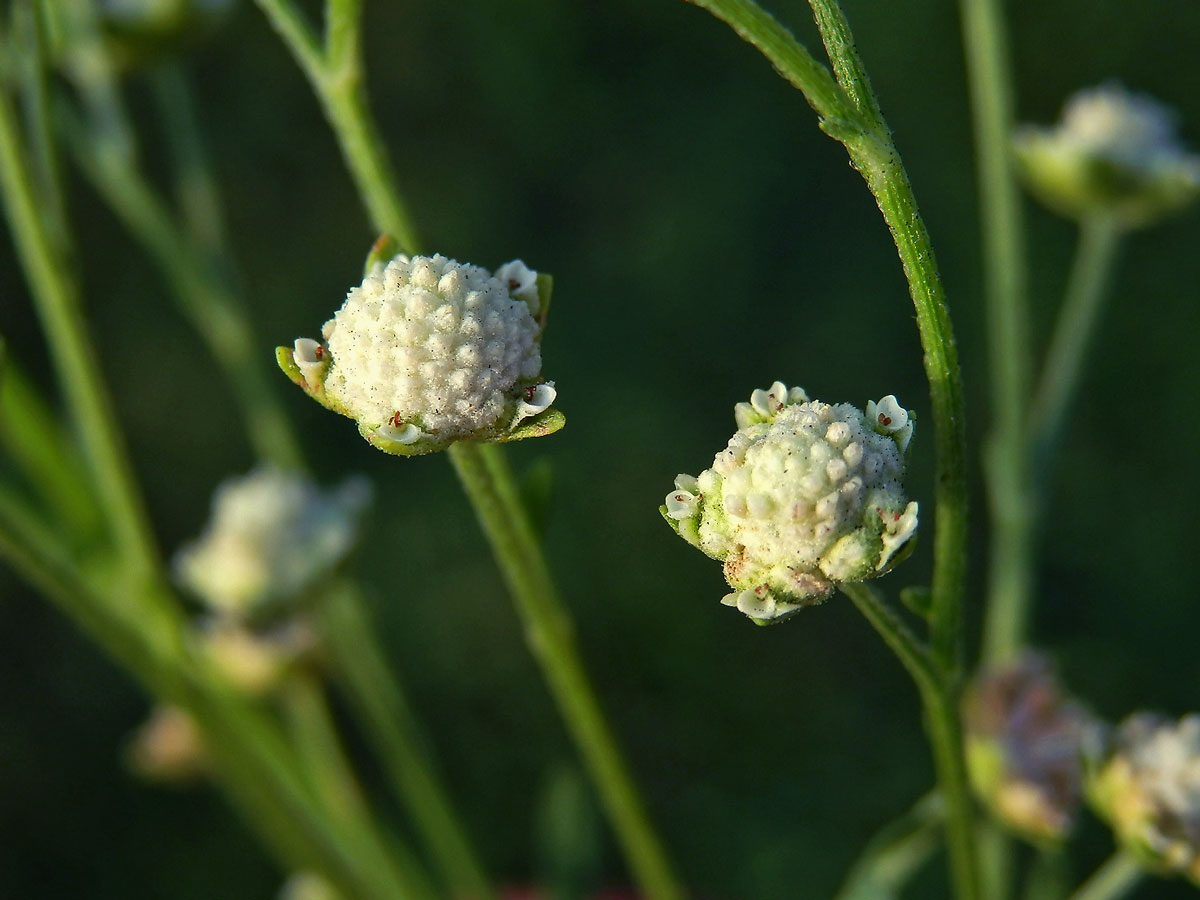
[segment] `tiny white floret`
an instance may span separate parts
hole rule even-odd
[[[295,339],[293,358],[304,377],[306,384],[310,390],[317,390],[321,385],[324,373],[328,366],[329,360],[324,347],[317,341],[306,338]]]
[[[537,289],[537,271],[530,269],[520,258],[501,265],[496,270],[494,275],[506,285],[513,296],[526,301],[529,305],[533,314],[537,315],[539,311],[539,297]]]
[[[518,421],[542,413],[552,405],[558,394],[552,381],[540,384],[531,385],[523,389],[522,393],[517,405],[515,420]]]

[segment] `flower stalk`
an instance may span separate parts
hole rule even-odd
[[[671,867],[597,701],[574,643],[571,621],[555,590],[540,546],[520,501],[515,479],[498,447],[462,440],[446,449],[491,545],[526,628],[529,643],[590,772],[640,890],[650,900],[680,900],[686,895]],[[390,164],[368,106],[358,53],[360,12],[358,0],[330,0],[325,11],[328,42],[324,47],[291,0],[256,0],[284,39],[318,95],[376,231],[392,236],[400,250],[417,253],[420,243],[408,212],[402,202]]]

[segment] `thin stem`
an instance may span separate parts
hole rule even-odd
[[[0,444],[38,493],[45,505],[79,542],[88,542],[101,533],[101,522],[93,489],[86,469],[77,457],[68,452],[71,444],[61,422],[12,359],[1,359],[0,364]]]
[[[315,88],[323,78],[325,70],[325,55],[316,32],[302,13],[291,0],[255,0],[281,37],[296,61]]]
[[[849,24],[839,5],[829,0],[808,0],[838,83],[847,93],[859,111],[875,130],[881,130],[887,127],[867,73],[858,54]]]
[[[1030,413],[1030,436],[1037,482],[1044,485],[1068,419],[1069,409],[1078,389],[1087,355],[1097,331],[1123,230],[1118,220],[1094,215],[1081,223],[1079,244],[1064,300],[1036,389]]]
[[[197,244],[182,232],[177,222],[129,157],[97,156],[90,152],[90,137],[77,122],[68,122],[68,145],[80,169],[129,230],[147,250],[173,287],[172,294],[186,317],[208,345],[239,402],[256,456],[287,468],[303,467],[303,456],[298,439],[283,409],[256,339],[243,302]]]
[[[417,865],[414,854],[393,838],[392,845],[403,864],[397,865],[389,857],[389,850],[381,842],[379,828],[374,822],[352,767],[345,753],[322,686],[308,673],[293,673],[282,688],[284,703],[291,727],[290,736],[313,792],[319,799],[332,826],[352,838],[359,852],[368,854],[383,871],[391,870],[395,879],[402,885],[405,897],[430,898],[435,896],[427,878]]]
[[[958,711],[957,692],[925,647],[917,640],[872,587],[861,584],[847,584],[840,587],[894,652],[916,682],[925,712],[927,730],[946,810],[945,832],[957,897],[961,900],[978,900],[980,887],[978,854],[974,836],[975,825],[972,804],[962,752],[962,737]]]
[[[1130,892],[1145,874],[1145,870],[1138,860],[1124,850],[1118,850],[1073,893],[1068,900],[1117,900]]]
[[[151,84],[159,118],[163,124],[173,165],[174,191],[182,222],[180,230],[190,235],[196,243],[217,258],[231,258],[221,201],[200,126],[194,97],[187,76],[179,62],[172,61],[158,66],[151,73]]]
[[[366,618],[362,598],[352,585],[343,583],[322,600],[321,611],[326,624],[323,629],[334,672],[396,792],[409,809],[415,826],[453,897],[471,900],[489,897],[492,893],[487,878],[467,835],[460,826],[447,793],[428,761],[427,739],[399,683],[377,643],[375,633]]]
[[[587,766],[642,894],[650,900],[681,900],[685,895],[667,860],[586,675],[575,644],[573,626],[553,586],[542,552],[520,502],[516,483],[499,448],[460,441],[448,451],[490,543],[523,622],[527,640]]]
[[[334,69],[329,51],[321,48],[313,31],[290,0],[255,0],[279,31],[308,77],[335,135],[349,169],[376,229],[390,234],[404,252],[416,252],[420,242],[411,217],[401,201],[394,174],[369,110],[361,67],[357,61],[359,35],[347,29],[359,21],[354,0],[339,0],[331,11],[338,17],[329,24],[339,42],[338,59],[340,67]]]
[[[986,817],[980,821],[977,830],[977,842],[980,852],[982,881],[984,886],[983,897],[987,900],[1007,900],[1012,894],[1014,850],[1012,837],[992,819]]]
[[[741,38],[755,47],[769,60],[779,74],[801,91],[812,108],[823,118],[869,127],[870,123],[860,112],[856,104],[825,67],[776,20],[752,0],[685,0],[707,11],[728,24]]]
[[[72,262],[59,253],[40,216],[40,198],[34,197],[29,168],[7,100],[0,95],[0,185],[3,189],[5,209],[20,259],[28,277],[70,411],[81,429],[84,445],[98,491],[135,584],[142,586],[159,577],[159,558],[118,426],[113,405],[104,385],[100,363],[88,337]],[[177,628],[178,611],[162,607],[158,611],[164,627]]]
[[[861,583],[840,584],[840,590],[851,599],[862,614],[896,655],[922,692],[937,690],[941,679],[930,656],[929,651],[885,602],[874,587]]]
[[[1028,320],[1028,280],[1020,196],[1011,153],[1014,110],[1007,32],[1000,0],[960,0],[963,36],[971,92],[981,214],[993,421],[985,458],[992,529],[984,651],[985,660],[997,663],[1016,651],[1023,635],[1013,634],[1004,622],[1023,619],[1033,590],[1032,508],[1030,495],[1028,446],[1025,433],[1032,364]]]
[[[813,4],[827,49],[838,56],[834,68],[859,101],[846,111],[839,98],[849,99],[839,85],[831,94],[825,81],[828,75],[785,29],[749,0],[704,0],[698,3],[727,21],[743,38],[754,44],[787,80],[800,87],[814,109],[827,118],[821,125],[828,134],[844,144],[855,167],[862,173],[893,237],[915,306],[933,412],[936,452],[936,519],[930,624],[934,684],[903,653],[893,630],[880,630],[917,681],[925,705],[936,766],[949,811],[947,834],[952,875],[959,900],[973,900],[979,896],[978,861],[958,723],[957,677],[962,641],[961,626],[966,563],[967,505],[965,411],[954,336],[933,249],[904,168],[884,121],[872,122],[859,109],[878,109],[844,18],[834,0],[819,0]],[[834,122],[831,103],[841,107]]]
[[[540,547],[520,503],[516,483],[499,448],[459,442],[448,451],[486,533],[526,626],[528,640],[592,775],[639,887],[648,900],[678,900],[685,895],[672,871],[597,702],[574,645],[572,625],[556,593]],[[339,73],[336,80],[319,71],[309,75],[326,111],[358,189],[377,229],[392,235],[405,250],[415,251],[420,244],[401,200],[379,134],[370,115],[359,72]],[[266,14],[274,19],[287,4],[281,0],[257,0]]]
[[[868,843],[850,870],[835,900],[876,900],[899,896],[905,884],[923,867],[939,848],[944,816],[943,804],[935,792],[922,798],[912,809],[880,830]]]

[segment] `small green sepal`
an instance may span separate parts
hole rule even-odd
[[[385,233],[379,236],[373,244],[365,260],[363,274],[365,278],[377,264],[384,265],[394,257],[402,252],[399,244],[392,235]]]

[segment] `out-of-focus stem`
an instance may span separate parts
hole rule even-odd
[[[434,860],[441,878],[458,900],[482,900],[492,895],[488,880],[467,835],[460,826],[447,793],[428,760],[428,741],[405,695],[379,647],[363,606],[363,599],[350,583],[339,584],[322,602],[323,629],[334,672],[398,796],[409,808],[415,828]]]

